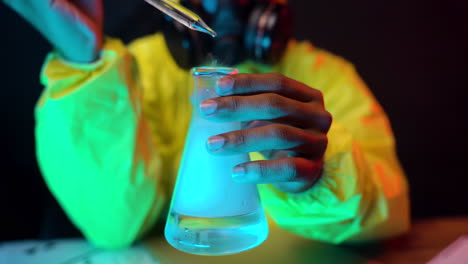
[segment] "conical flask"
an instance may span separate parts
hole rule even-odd
[[[232,179],[232,170],[235,165],[249,161],[249,154],[242,154],[227,156],[218,156],[210,154],[205,145],[207,140],[210,136],[241,129],[240,122],[221,123],[205,120],[200,115],[198,107],[201,101],[218,96],[214,89],[217,80],[224,76],[237,73],[237,69],[224,67],[200,67],[191,69],[194,83],[193,105],[192,117],[187,136],[169,212],[165,228],[165,237],[172,246],[182,251],[194,254],[205,255],[219,255],[232,254],[250,249],[262,243],[268,235],[268,226],[260,200],[256,184],[235,183]]]

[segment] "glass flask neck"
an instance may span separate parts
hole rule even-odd
[[[196,78],[214,78],[218,79],[224,76],[238,73],[238,71],[236,68],[226,67],[194,67],[196,68],[192,68],[191,72],[193,77]]]
[[[217,80],[225,76],[235,74],[239,72],[236,68],[224,67],[196,67],[191,70],[192,75],[194,83],[193,97],[194,101],[194,106],[197,108],[203,100],[210,98],[219,97],[215,90]]]

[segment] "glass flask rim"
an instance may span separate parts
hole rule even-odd
[[[237,68],[229,67],[225,67],[207,66],[204,66],[200,67],[195,67],[191,69],[191,72],[192,76],[197,77],[208,77],[223,76],[235,74],[239,73]]]

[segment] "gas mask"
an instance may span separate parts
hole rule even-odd
[[[166,16],[163,31],[167,46],[179,67],[186,69],[197,66],[216,63],[225,66],[231,66],[246,60],[250,60],[260,63],[273,64],[279,60],[283,54],[291,32],[291,16],[290,9],[285,5],[272,0],[214,0],[208,4],[200,0],[181,0],[180,3],[197,14],[212,28],[217,32],[217,36],[213,38],[206,34],[191,30]]]

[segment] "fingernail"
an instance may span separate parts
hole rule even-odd
[[[226,76],[222,78],[220,78],[217,82],[217,93],[220,95],[227,95],[232,94],[234,80],[232,77]]]
[[[244,180],[245,172],[245,168],[242,166],[235,166],[233,169],[232,178],[237,181],[242,181],[243,178]]]
[[[223,146],[225,141],[224,137],[220,136],[213,136],[209,138],[207,142],[207,148],[212,151],[214,150],[218,150],[219,149]]]
[[[207,115],[214,113],[216,111],[217,105],[216,101],[209,99],[208,100],[204,100],[200,105],[200,109],[202,114]]]

